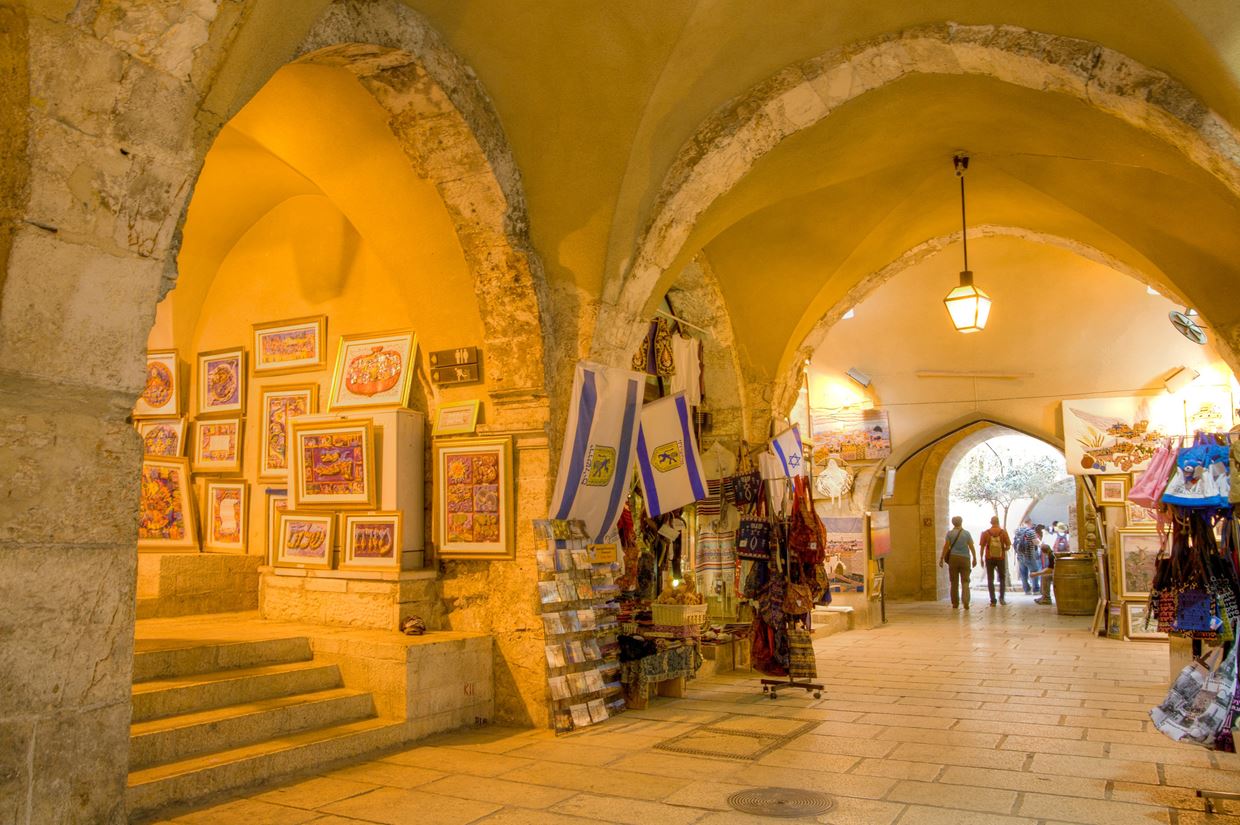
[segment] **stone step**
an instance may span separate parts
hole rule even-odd
[[[372,694],[344,688],[333,689],[274,698],[131,724],[129,768],[133,771],[209,753],[237,748],[285,735],[356,721],[376,716]]]
[[[303,636],[238,642],[195,643],[182,647],[135,651],[133,681],[137,683],[158,679],[165,679],[239,668],[247,668],[284,663],[307,661],[312,658],[311,641]]]
[[[390,719],[374,718],[285,736],[259,743],[136,771],[129,774],[127,799],[131,820],[139,820],[171,806],[192,803],[221,793],[272,782],[289,775],[314,769],[319,770],[334,763],[357,757],[399,744],[406,738],[406,725]]]
[[[323,665],[310,661],[245,668],[148,681],[133,685],[131,723],[138,723],[160,718],[203,711],[268,699],[342,687],[341,676],[337,665]]]
[[[811,619],[812,630],[811,634],[812,638],[820,638],[851,630],[853,625],[853,612],[851,608],[828,608],[816,608],[813,612]]]

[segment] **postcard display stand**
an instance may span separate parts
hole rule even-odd
[[[616,562],[595,563],[582,521],[534,521],[535,536],[545,541],[545,548],[537,551],[538,588],[545,633],[545,650],[548,672],[550,716],[557,735],[596,724],[625,709],[618,656],[618,587],[615,583]]]
[[[395,630],[406,615],[427,615],[428,606],[418,601],[424,588],[419,580],[435,578],[435,570],[424,570],[424,439],[425,417],[419,412],[402,409],[299,416],[297,422],[335,422],[371,420],[374,424],[377,490],[378,498],[374,510],[399,511],[403,514],[401,569],[386,571],[339,569],[341,547],[336,546],[334,569],[267,568],[263,575],[260,604],[264,617]],[[368,510],[340,509],[332,513],[362,513]]]

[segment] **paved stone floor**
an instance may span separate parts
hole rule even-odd
[[[1091,638],[1087,619],[1063,618],[1017,594],[1008,606],[955,612],[943,604],[895,605],[887,627],[832,636],[817,642],[818,666],[828,690],[821,700],[789,691],[773,701],[763,697],[751,672],[694,682],[687,698],[654,700],[647,710],[627,712],[598,728],[558,738],[547,732],[488,729],[444,736],[415,748],[178,817],[172,823],[268,825],[371,823],[410,824],[565,825],[593,822],[698,825],[781,821],[730,812],[726,797],[747,787],[780,786],[824,791],[837,797],[837,808],[816,821],[844,825],[1033,825],[1037,823],[1240,825],[1240,803],[1232,815],[1205,816],[1193,787],[1240,791],[1240,759],[1170,742],[1151,728],[1146,711],[1165,694],[1169,666],[1164,645]],[[705,725],[783,735],[809,724],[811,729],[754,761],[688,756],[654,748],[657,744]]]

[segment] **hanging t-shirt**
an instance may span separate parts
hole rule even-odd
[[[683,391],[687,402],[690,406],[701,406],[702,396],[701,342],[696,338],[689,336],[673,335],[671,340],[673,361],[675,366],[674,373],[670,380],[670,389],[672,393]]]

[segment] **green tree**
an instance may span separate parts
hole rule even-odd
[[[1031,499],[1031,509],[1042,498],[1071,491],[1074,482],[1050,456],[1018,454],[1006,449],[998,450],[989,445],[990,451],[977,451],[971,456],[965,473],[954,478],[951,493],[953,498],[974,503],[988,504],[1004,526],[1007,526],[1011,505],[1018,500]]]

